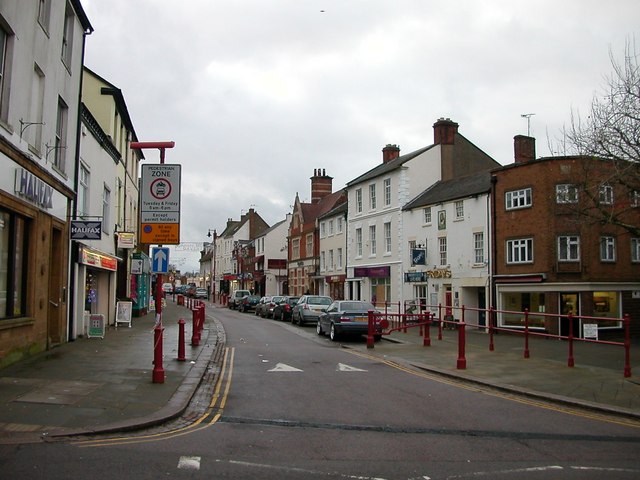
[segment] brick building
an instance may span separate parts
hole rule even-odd
[[[535,159],[535,139],[517,135],[514,146],[516,162],[493,171],[493,188],[494,248],[493,281],[497,309],[516,312],[527,309],[531,312],[530,323],[532,327],[564,335],[568,334],[568,314],[598,317],[619,318],[627,313],[632,315],[632,331],[635,336],[640,332],[640,239],[633,236],[623,227],[594,218],[594,209],[619,218],[632,225],[640,225],[640,205],[636,191],[630,202],[629,191],[620,184],[612,181],[619,165],[590,157],[567,156]],[[522,314],[505,314],[498,315],[498,325],[518,328],[523,326]],[[599,321],[599,335],[620,333],[621,321]],[[583,336],[583,320],[574,329],[574,335]],[[535,316],[537,312],[560,315],[556,316]]]

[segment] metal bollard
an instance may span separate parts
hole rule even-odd
[[[164,383],[165,378],[162,359],[163,355],[163,350],[162,337],[164,328],[158,325],[154,329],[154,366],[152,374],[152,383]]]

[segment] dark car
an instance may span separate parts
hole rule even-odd
[[[293,308],[297,303],[300,297],[296,296],[284,296],[280,302],[273,308],[273,318],[283,321],[289,321],[291,318],[291,313]]]
[[[368,311],[378,312],[374,306],[369,302],[352,300],[340,300],[334,302],[327,308],[323,311],[319,317],[317,325],[317,333],[322,336],[328,333],[331,339],[335,341],[343,334],[363,335],[368,333]],[[376,332],[374,336],[375,341],[381,338],[379,325],[376,325]]]
[[[306,323],[316,323],[323,309],[326,309],[332,302],[332,298],[328,296],[316,295],[303,295],[292,309],[291,322],[295,324],[296,323],[302,326]]]
[[[270,318],[275,318],[273,315],[274,310],[277,305],[281,302],[284,297],[279,295],[280,296],[272,296],[269,302],[266,306],[264,310],[264,315],[262,315],[263,317]]]
[[[242,312],[247,312],[251,310],[255,310],[256,306],[260,302],[261,297],[257,295],[247,295],[242,298],[239,303],[237,309]]]

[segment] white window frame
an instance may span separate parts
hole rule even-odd
[[[300,257],[300,238],[294,238],[292,241],[292,259],[299,259]]]
[[[464,218],[464,202],[463,200],[462,200],[455,201],[455,205],[454,203],[455,208],[456,220],[463,220]]]
[[[328,253],[328,259],[327,270],[328,270],[332,271],[334,268],[334,251],[332,248]]]
[[[89,206],[90,192],[90,170],[82,163],[80,163],[79,174],[79,184],[77,206],[78,215],[83,218],[89,214],[90,204]]]
[[[611,236],[600,236],[600,258],[601,262],[607,262],[607,263],[616,261],[616,246],[615,237]]]
[[[473,232],[474,252],[474,265],[484,265],[485,260],[484,247],[484,232]]]
[[[602,205],[613,205],[614,201],[613,187],[608,184],[604,184],[600,186],[599,193],[599,203]]]
[[[337,233],[340,234],[343,232],[343,219],[342,217],[338,217],[337,220]]]
[[[440,266],[444,266],[448,264],[447,261],[447,238],[448,237],[444,236],[442,237],[438,237],[439,260],[439,264]]]
[[[427,207],[423,208],[423,215],[424,223],[428,225],[432,223],[432,208],[430,207]]]
[[[306,237],[306,254],[307,258],[310,257],[314,256],[313,249],[314,245],[313,244],[313,234],[307,234]]]
[[[580,261],[580,237],[577,235],[562,235],[557,237],[557,258],[559,262],[575,262]]]
[[[376,254],[377,247],[376,246],[376,226],[374,225],[370,225],[369,228],[369,236],[370,252],[370,256],[375,256]]]
[[[356,213],[362,213],[362,207],[363,209],[362,202],[362,190],[363,189],[359,188],[355,190],[356,204]]]
[[[72,62],[73,39],[75,16],[75,12],[68,2],[66,6],[61,52],[61,57],[62,61],[67,68],[71,70]]]
[[[103,218],[102,223],[102,232],[107,234],[111,232],[110,225],[111,217],[110,213],[111,197],[111,191],[105,183],[103,190],[102,202],[103,206],[102,211]]]
[[[386,178],[385,180],[384,178],[384,190],[385,202],[385,206],[390,206],[392,201],[391,194],[391,180],[390,178]]]
[[[506,264],[528,264],[533,263],[533,238],[523,238],[519,239],[506,240]]]
[[[333,236],[334,234],[334,220],[332,219],[328,221],[328,234],[329,236]]]
[[[56,124],[54,148],[54,159],[53,164],[55,168],[62,173],[66,173],[66,164],[65,160],[66,156],[66,146],[65,144],[67,136],[68,110],[69,110],[67,106],[61,98],[59,98],[58,103],[57,117]]]
[[[505,192],[505,206],[506,210],[511,210],[532,207],[532,190],[529,186],[528,188],[526,188],[515,190]]]
[[[356,257],[362,257],[362,228],[356,228],[355,231],[355,241],[356,253]]]
[[[631,262],[634,263],[640,263],[640,238],[635,237],[637,238],[631,238]]]
[[[561,204],[573,204],[578,203],[578,187],[573,184],[557,184],[556,187],[556,203]]]
[[[391,252],[391,222],[385,222],[384,225],[385,247],[385,254],[390,254]]]
[[[342,248],[338,248],[337,251],[337,267],[338,269],[342,269],[343,267],[343,252]]]
[[[325,251],[321,251],[320,254],[320,271],[323,272],[326,270],[325,259]]]
[[[376,196],[376,187],[375,183],[369,185],[369,202],[370,210],[375,210],[377,205]]]
[[[324,221],[320,223],[320,238],[325,238],[326,236],[326,224]]]

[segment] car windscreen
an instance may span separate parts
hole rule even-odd
[[[342,302],[340,305],[340,310],[345,311],[364,311],[375,310],[375,308],[372,304],[368,303],[360,302]]]

